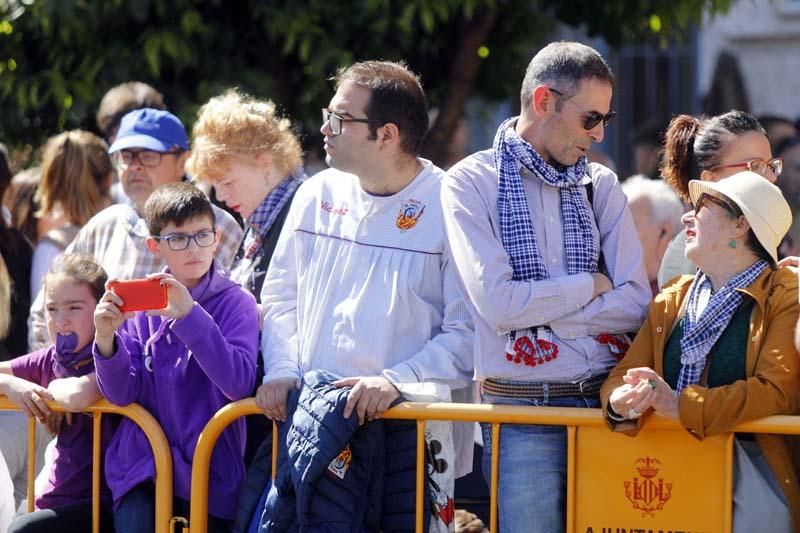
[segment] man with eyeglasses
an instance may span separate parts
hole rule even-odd
[[[184,165],[190,154],[189,140],[185,128],[178,118],[168,111],[146,108],[129,112],[123,117],[114,142],[109,150],[129,202],[110,206],[93,217],[80,231],[65,253],[80,253],[90,255],[103,266],[110,278],[123,279],[143,278],[148,274],[163,270],[164,262],[148,251],[146,241],[149,234],[143,215],[145,203],[155,189],[162,185],[186,180]],[[220,241],[215,257],[225,268],[229,267],[242,236],[242,230],[230,214],[214,206],[216,225],[220,232]],[[40,295],[31,307],[30,350],[49,344],[44,320],[43,301]]]
[[[264,314],[262,337],[265,376],[255,401],[271,419],[287,419],[287,396],[308,370],[322,369],[342,377],[332,385],[350,388],[343,411],[344,419],[356,418],[360,424],[378,419],[407,388],[419,390],[422,383],[459,389],[471,385],[472,369],[471,350],[472,334],[467,312],[445,244],[440,196],[441,170],[418,155],[428,124],[425,96],[417,76],[401,63],[366,60],[339,71],[335,77],[336,92],[322,115],[327,168],[298,188],[260,293]],[[452,482],[458,467],[450,463],[446,473]],[[466,456],[471,470],[471,437]],[[413,507],[409,510],[413,526]]]
[[[492,148],[470,156],[449,170],[443,184],[442,200],[449,245],[466,293],[475,328],[475,365],[483,403],[538,406],[599,407],[599,388],[627,344],[623,333],[639,330],[651,295],[636,230],[615,173],[600,164],[587,164],[586,154],[592,144],[603,141],[604,129],[616,114],[610,108],[614,75],[602,57],[592,48],[572,41],[548,44],[531,59],[521,87],[521,116],[510,118],[499,127]],[[499,531],[556,532],[565,530],[566,456],[567,443],[565,427],[502,425],[499,447]],[[487,482],[491,475],[491,426],[482,425],[484,445],[483,468]]]

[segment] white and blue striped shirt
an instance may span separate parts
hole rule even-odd
[[[440,203],[441,170],[422,159],[423,169],[405,189],[391,196],[373,196],[363,191],[356,176],[329,168],[303,183],[295,196],[262,289],[261,299],[264,316],[262,347],[267,382],[281,377],[297,377],[310,369],[324,369],[345,377],[382,375],[397,383],[436,381],[458,389],[472,382],[472,328],[467,307],[460,293],[455,271],[446,249],[442,209]]]

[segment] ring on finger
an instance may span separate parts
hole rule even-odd
[[[652,379],[648,379],[648,383],[652,390],[656,390],[657,386],[657,382],[656,381]]]

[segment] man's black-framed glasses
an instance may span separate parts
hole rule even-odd
[[[216,230],[213,226],[211,230],[203,230],[192,234],[184,233],[173,233],[165,235],[153,235],[152,237],[157,240],[165,240],[172,251],[181,251],[188,248],[190,241],[194,240],[195,244],[201,248],[206,248],[212,246],[216,240]]]
[[[161,160],[164,155],[179,155],[181,151],[160,152],[149,150],[140,150],[136,151],[124,149],[114,153],[113,156],[114,161],[117,165],[130,166],[138,160],[140,164],[146,167],[151,168],[158,166]]]
[[[361,118],[344,117],[333,112],[326,108],[322,108],[322,112],[323,124],[327,122],[329,124],[332,135],[336,136],[341,134],[343,122],[354,122],[372,124],[385,124],[386,122],[382,120]]]
[[[617,115],[616,111],[611,110],[606,114],[604,115],[596,111],[587,111],[583,109],[571,100],[567,99],[566,101],[572,104],[584,113],[585,113],[583,117],[584,122],[583,126],[585,130],[592,130],[599,124],[602,122],[605,128],[611,120]],[[548,87],[549,90],[559,96],[564,98],[564,93],[552,88]]]

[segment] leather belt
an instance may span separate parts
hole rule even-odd
[[[544,399],[546,389],[548,398],[563,397],[578,397],[596,399],[599,395],[600,388],[608,375],[599,375],[576,383],[564,382],[540,382],[514,381],[502,379],[487,378],[482,383],[483,391],[496,396],[512,398]]]

